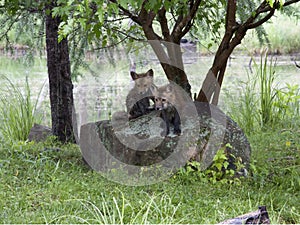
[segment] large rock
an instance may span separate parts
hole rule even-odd
[[[30,141],[41,142],[46,140],[47,138],[48,137],[52,135],[52,131],[51,128],[48,127],[43,125],[38,124],[34,124],[34,126],[32,127],[28,136],[28,140]]]
[[[112,121],[108,120],[85,124],[81,126],[80,137],[80,146],[84,157],[87,162],[92,165],[92,169],[103,170],[103,165],[108,166],[120,163],[123,165],[144,166],[158,165],[175,169],[185,164],[190,159],[194,159],[201,162],[202,169],[206,169],[210,166],[217,151],[223,147],[228,155],[233,154],[235,158],[239,158],[247,169],[249,166],[251,149],[248,141],[245,135],[235,122],[222,112],[218,107],[205,103],[195,102],[196,117],[192,115],[182,120],[182,136],[170,136],[164,137],[163,130],[162,121],[159,116],[158,110],[128,122],[126,113],[120,112],[114,115]],[[234,168],[234,164],[230,165]]]

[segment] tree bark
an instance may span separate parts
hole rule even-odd
[[[191,86],[185,73],[180,44],[180,40],[185,33],[186,32],[181,30],[184,28],[183,24],[181,29],[178,29],[170,34],[170,31],[168,27],[165,8],[163,7],[159,10],[158,14],[151,11],[149,12],[143,7],[138,17],[135,21],[142,26],[145,35],[157,57],[168,79],[169,80],[174,82],[180,86],[191,96]],[[162,30],[163,38],[156,34],[153,28],[153,21],[157,15]]]
[[[68,43],[67,39],[64,39],[60,42],[58,42],[58,27],[61,21],[59,17],[52,17],[52,15],[47,13],[47,11],[51,12],[51,11],[55,5],[55,1],[52,1],[46,8],[46,38],[47,60],[48,73],[50,94],[51,114],[52,126],[52,131],[53,135],[57,136],[59,141],[64,142],[73,142],[74,140],[72,121],[73,95],[73,85],[71,79],[71,73],[69,55]]]

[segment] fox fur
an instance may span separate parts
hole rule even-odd
[[[179,114],[177,110],[177,109],[180,110],[184,105],[184,101],[180,98],[180,94],[175,92],[177,91],[175,89],[171,84],[167,84],[158,88],[153,86],[152,91],[154,95],[154,100],[155,110],[160,110],[161,112],[161,118],[165,121],[166,125],[166,134],[167,136],[170,132],[170,124],[173,124],[174,128],[174,134],[179,135],[181,134],[181,122]]]
[[[151,87],[154,86],[153,79],[154,74],[152,68],[145,73],[143,73],[137,74],[136,72],[132,71],[130,72],[131,76],[134,81],[134,86],[129,92],[126,98],[126,106],[129,119],[133,119],[139,117],[148,113],[151,111],[150,104],[150,99],[153,99],[153,95],[151,91]]]

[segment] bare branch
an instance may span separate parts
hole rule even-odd
[[[7,29],[5,31],[0,37],[0,41],[3,37],[7,37],[8,32],[12,29],[13,25],[17,22],[22,14],[21,12],[20,12],[9,25]]]
[[[166,16],[166,10],[164,6],[158,11],[158,20],[160,23],[161,28],[162,32],[162,34],[164,38],[166,41],[170,41],[170,32],[168,26],[168,22]]]
[[[112,23],[125,20],[126,19],[131,18],[127,16],[125,17],[123,17],[115,19],[108,19],[110,20],[105,19],[104,21],[108,23]]]
[[[171,35],[176,39],[180,39],[178,41],[187,33],[192,24],[192,21],[194,18],[201,2],[201,0],[196,0],[192,7],[191,8],[188,14],[180,20],[176,22],[176,23],[173,30]],[[187,29],[185,29],[183,28],[187,27]]]
[[[223,37],[220,45],[215,55],[216,55],[215,59],[217,59],[219,55],[223,53],[224,50],[229,48],[230,40],[231,40],[234,33],[234,28],[236,25],[236,0],[228,0],[226,11],[226,16],[225,33]],[[214,60],[213,65],[219,64],[218,63],[218,61]]]
[[[139,22],[139,18],[128,10],[123,7],[119,4],[117,0],[109,0],[109,1],[118,5],[118,7],[123,13],[125,15],[132,19],[133,21],[140,25],[142,25],[140,21]]]
[[[111,28],[112,30],[119,33],[123,35],[127,38],[133,39],[133,40],[141,42],[146,40],[143,39],[140,39],[132,36],[130,35],[126,32],[119,29],[113,28]]]
[[[284,6],[288,6],[295,3],[300,2],[300,0],[288,0],[290,1],[286,1],[283,6],[286,7]]]
[[[257,27],[261,25],[270,19],[274,14],[275,13],[275,9],[272,9],[265,17],[258,21],[254,23],[252,23],[246,26],[247,29],[252,29]]]
[[[180,25],[183,19],[183,15],[180,15],[176,18],[178,19],[175,19],[175,15],[173,15],[174,17],[174,19],[176,22],[173,29],[172,34],[172,36],[175,32],[175,30],[178,26],[179,28],[179,23]]]

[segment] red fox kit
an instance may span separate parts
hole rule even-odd
[[[131,76],[134,81],[134,87],[129,92],[126,99],[126,106],[129,118],[129,119],[133,119],[148,113],[151,111],[150,106],[150,99],[151,99],[153,95],[150,89],[151,86],[154,86],[153,81],[153,70],[151,69],[144,73],[138,74],[135,72],[131,71]]]
[[[184,100],[181,98],[179,93],[176,93],[175,87],[171,84],[167,84],[158,88],[157,87],[153,87],[151,88],[154,95],[155,109],[157,110],[161,110],[161,116],[164,121],[165,121],[167,130],[166,129],[166,134],[167,136],[170,132],[170,124],[173,124],[174,128],[174,134],[179,135],[181,134],[181,122],[179,114],[177,110],[181,110],[184,106]]]

